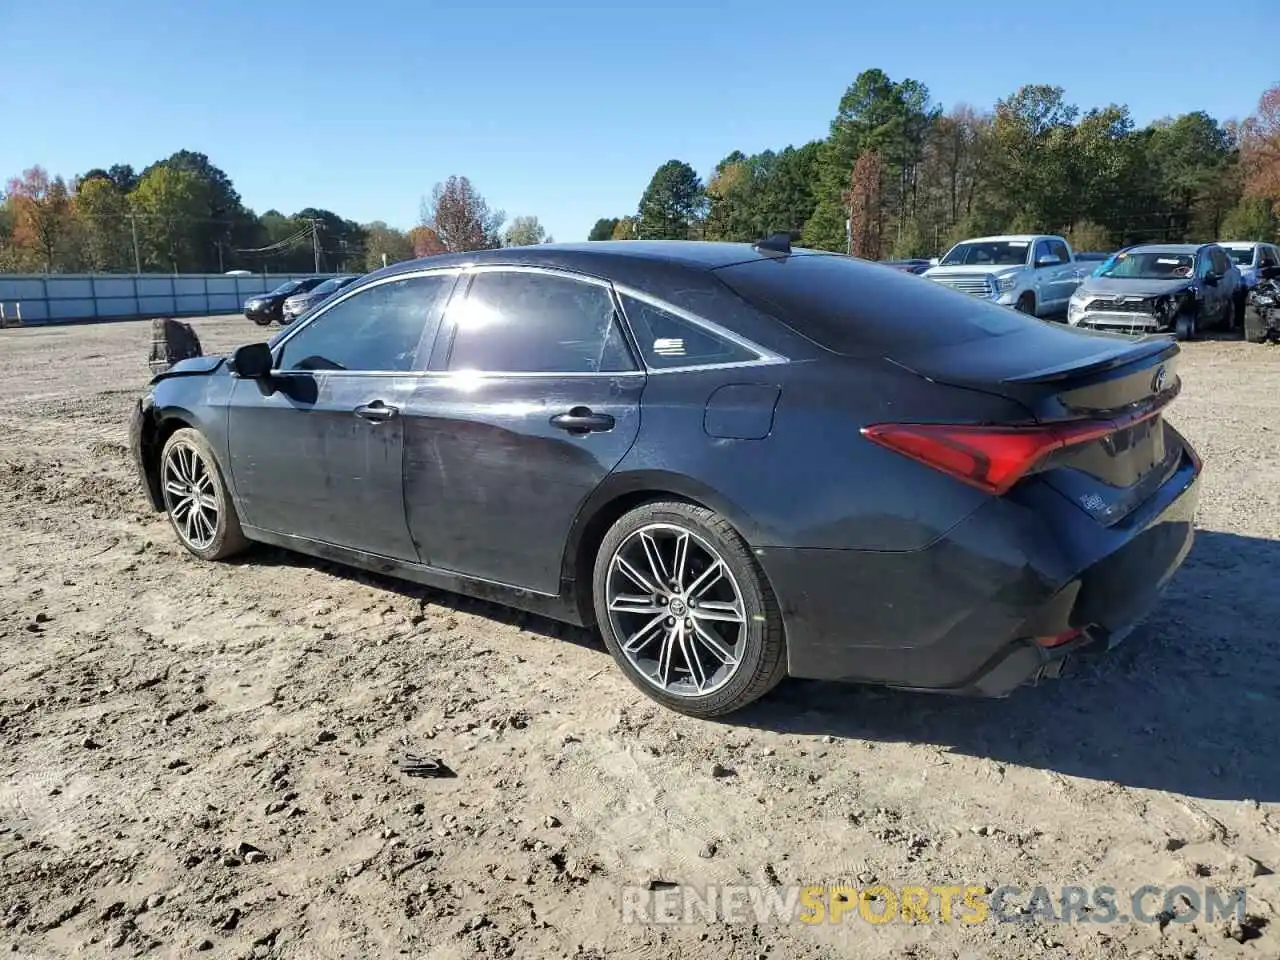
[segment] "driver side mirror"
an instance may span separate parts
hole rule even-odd
[[[273,357],[269,346],[265,343],[253,343],[237,347],[231,357],[230,364],[231,371],[236,375],[244,379],[263,379],[270,374],[273,364]]]
[[[1035,268],[1054,266],[1060,265],[1062,261],[1058,256],[1050,254],[1039,258],[1035,262]]]
[[[1221,279],[1221,275],[1211,271],[1204,276],[1204,282],[1206,286],[1217,287]]]

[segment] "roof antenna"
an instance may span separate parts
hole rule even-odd
[[[775,232],[753,244],[753,249],[765,255],[774,255],[787,256],[792,253],[791,242],[791,236],[789,232]]]

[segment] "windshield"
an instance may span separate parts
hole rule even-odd
[[[1233,263],[1239,266],[1252,266],[1254,255],[1254,248],[1250,247],[1236,248],[1238,247],[1223,247]]]
[[[972,265],[991,266],[1022,265],[1026,263],[1030,242],[1023,240],[1012,240],[1008,241],[989,241],[961,243],[950,250],[940,261],[940,266]]]
[[[332,278],[321,283],[311,291],[314,294],[327,294],[335,291],[350,282],[351,278],[343,277],[338,278]]]
[[[302,281],[296,280],[289,280],[279,286],[270,292],[269,296],[287,295],[298,291],[302,285]]]
[[[1096,275],[1100,277],[1119,279],[1165,280],[1175,280],[1189,277],[1193,274],[1195,259],[1193,254],[1146,252],[1118,254],[1114,262],[1100,270]]]

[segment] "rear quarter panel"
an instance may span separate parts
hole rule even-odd
[[[656,484],[665,475],[690,490],[702,490],[704,502],[728,516],[752,546],[901,551],[917,550],[931,544],[987,500],[985,494],[862,438],[859,428],[874,422],[937,418],[938,409],[961,420],[1003,417],[1021,409],[1007,400],[968,390],[936,385],[882,361],[832,359],[709,371],[650,375],[643,397],[640,436],[609,481],[616,486],[639,486],[642,477]],[[724,439],[707,434],[705,413],[708,400],[719,387],[739,384],[775,387],[753,393],[763,398],[777,397],[769,433],[760,439]]]

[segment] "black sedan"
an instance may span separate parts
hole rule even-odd
[[[267,326],[273,322],[280,322],[283,315],[283,305],[289,297],[309,291],[325,282],[326,278],[320,276],[286,281],[276,288],[266,293],[252,296],[244,304],[244,315],[259,326]]]
[[[228,357],[193,357],[155,378],[134,412],[131,441],[144,489],[190,553],[215,561],[261,541],[598,628],[622,671],[645,693],[671,708],[701,717],[725,714],[758,699],[786,675],[1002,696],[1027,681],[1051,675],[1079,648],[1117,643],[1148,610],[1190,549],[1201,462],[1163,414],[1179,390],[1179,344],[1163,336],[1136,341],[1047,323],[862,260],[791,248],[783,236],[756,244],[621,241],[502,249],[402,263],[365,276],[266,344],[247,344]]]
[[[290,324],[298,317],[319,304],[339,290],[359,279],[359,275],[344,275],[328,279],[309,290],[289,296],[283,303],[280,322],[283,325]]]

